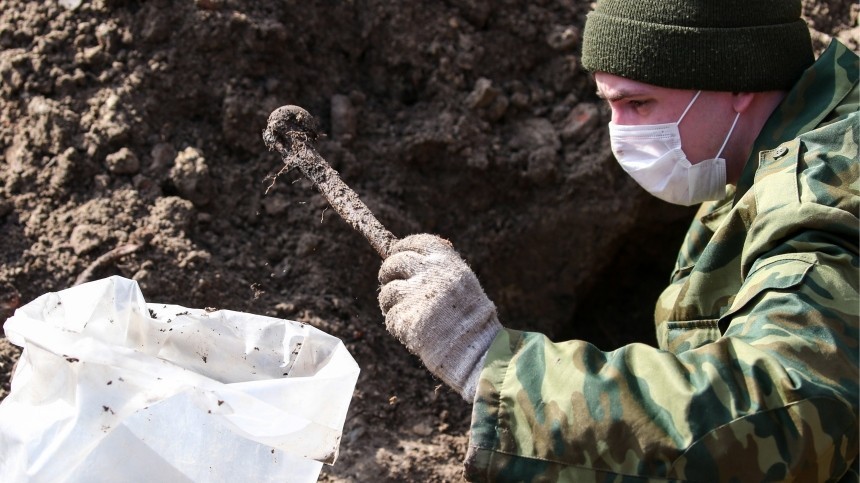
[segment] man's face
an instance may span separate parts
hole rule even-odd
[[[598,96],[607,101],[612,111],[612,122],[619,125],[639,125],[673,123],[677,122],[697,92],[692,90],[669,89],[639,82],[603,72],[595,72],[594,77],[596,82]],[[732,93],[726,92],[703,91],[687,113],[679,127],[682,143],[682,148],[688,159],[693,164],[715,157],[727,136],[736,115],[732,102]]]

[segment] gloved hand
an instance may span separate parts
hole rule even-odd
[[[382,286],[378,299],[389,331],[413,353],[417,355],[431,372],[462,395],[467,401],[472,402],[486,354],[495,336],[502,328],[497,318],[495,306],[487,297],[476,276],[447,240],[428,234],[408,236],[393,245],[379,272],[379,281]]]

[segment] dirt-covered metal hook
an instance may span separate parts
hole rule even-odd
[[[381,224],[353,190],[344,183],[337,172],[319,154],[314,145],[319,136],[319,126],[316,120],[303,108],[293,105],[287,105],[278,108],[270,114],[266,127],[263,133],[263,139],[268,149],[280,153],[286,169],[296,168],[315,185],[332,207],[343,219],[364,236],[383,259],[387,258],[391,246],[398,239]]]

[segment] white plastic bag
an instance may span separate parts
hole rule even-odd
[[[111,277],[40,297],[17,310],[4,326],[7,338],[24,349],[12,379],[11,393],[0,404],[0,481],[88,482],[277,481],[297,482],[317,481],[322,464],[335,462],[341,432],[359,369],[340,340],[303,323],[223,310],[210,312],[172,305],[146,304],[136,282],[119,277]]]

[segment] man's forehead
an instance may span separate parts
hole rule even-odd
[[[653,96],[657,95],[666,96],[688,96],[689,90],[672,89],[653,85],[604,72],[595,72],[594,77],[595,83],[597,87],[597,96],[610,102],[623,99],[645,96]]]

